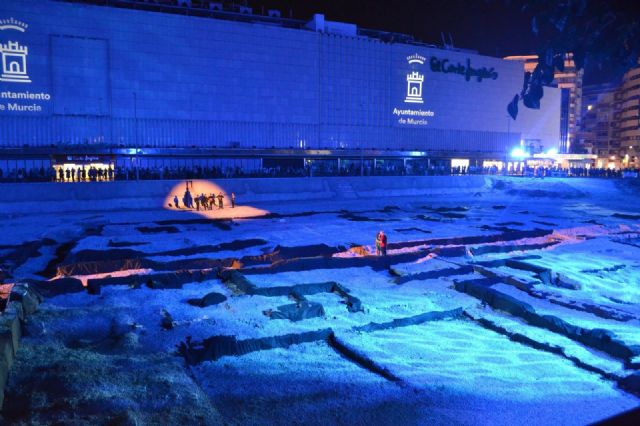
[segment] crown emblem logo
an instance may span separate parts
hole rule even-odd
[[[424,79],[424,75],[417,71],[413,70],[406,75],[407,89],[404,101],[406,103],[415,103],[420,104],[424,103],[422,96],[422,92]],[[417,64],[424,65],[426,58],[416,53],[407,57],[408,65]],[[412,67],[410,68],[414,69],[417,67]]]
[[[5,30],[13,30],[21,32],[25,32],[28,28],[28,24],[21,21],[15,19],[12,17],[7,19],[0,19],[0,31]]]
[[[1,67],[0,82],[23,83],[32,83],[27,71],[27,59],[29,52],[28,46],[21,45],[19,41],[8,40],[6,43],[0,42],[0,59]],[[12,17],[5,19],[0,19],[0,31],[12,30],[24,33],[29,28],[27,24]]]
[[[426,58],[416,53],[407,57],[407,60],[409,64],[413,64],[416,63],[422,65],[424,65]]]

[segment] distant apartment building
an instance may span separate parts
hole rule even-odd
[[[585,86],[583,90],[581,117],[581,125],[577,135],[576,143],[589,152],[597,155],[601,158],[614,157],[619,155],[620,145],[619,140],[616,136],[615,119],[618,108],[618,102],[616,99],[619,89],[619,85],[612,83]]]
[[[582,102],[582,90],[583,70],[577,70],[574,62],[572,53],[568,53],[565,58],[564,65],[564,71],[555,71],[553,85],[563,90],[564,94],[561,104],[561,111],[560,148],[561,152],[570,152],[578,147],[572,145],[576,138],[577,132],[580,127],[580,114]],[[525,55],[523,56],[508,56],[503,59],[509,60],[520,61],[523,63],[525,72],[533,72],[538,62],[538,55]]]
[[[640,159],[638,153],[640,142],[640,66],[627,71],[620,84],[609,83],[590,86],[585,86],[583,93],[583,105],[581,117],[581,126],[577,136],[579,144],[589,152],[598,155],[597,167],[634,168],[640,167]]]
[[[616,98],[618,109],[615,114],[614,133],[614,137],[618,139],[620,148],[619,154],[621,166],[635,168],[640,166],[640,160],[638,156],[640,141],[640,65],[626,72],[619,90],[616,94]]]

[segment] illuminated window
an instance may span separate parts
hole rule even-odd
[[[452,159],[451,162],[451,166],[454,167],[469,167],[469,163],[470,163],[469,159]]]

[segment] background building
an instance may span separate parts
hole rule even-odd
[[[556,70],[554,74],[554,86],[567,91],[566,97],[563,101],[561,111],[562,116],[561,121],[561,137],[560,150],[563,152],[571,152],[579,149],[579,146],[572,146],[576,138],[577,132],[580,127],[580,123],[582,103],[582,85],[584,70],[577,70],[572,53],[568,53],[565,58],[563,71]],[[519,61],[523,63],[525,72],[533,72],[538,63],[538,55],[526,55],[524,56],[508,56],[503,59],[510,60]],[[545,96],[548,94],[545,90]]]
[[[640,162],[638,158],[638,148],[640,137],[640,66],[628,71],[624,76],[621,83],[609,83],[584,87],[581,127],[578,137],[579,143],[592,153],[598,155],[597,165],[601,167],[622,168],[636,168],[640,166]]]
[[[515,145],[526,145],[536,152],[559,145],[560,90],[546,91],[541,111],[523,110],[516,121],[510,120],[505,107],[522,86],[521,64],[461,51],[445,50],[413,42],[409,36],[359,29],[356,25],[329,21],[319,14],[307,22],[281,18],[271,10],[267,16],[252,14],[250,9],[218,10],[205,3],[186,3],[187,8],[139,1],[112,1],[101,7],[92,2],[5,0],[0,5],[0,42],[6,65],[0,78],[0,144],[5,170],[30,162],[77,161],[87,157],[99,162],[108,156],[124,167],[167,166],[235,161],[237,168],[260,168],[267,162],[342,157],[362,161],[394,155],[403,158],[504,160]]]
[[[640,142],[640,66],[630,70],[624,74],[623,81],[619,91],[616,95],[616,100],[619,106],[616,112],[615,135],[619,139],[620,153],[620,159],[623,167],[629,167],[633,168],[640,167],[640,161],[638,158],[638,149]]]
[[[581,119],[581,127],[577,135],[576,143],[590,153],[598,155],[599,157],[606,158],[619,155],[620,143],[619,139],[616,135],[615,124],[617,108],[619,103],[616,99],[619,88],[619,85],[612,83],[585,86],[583,92]]]

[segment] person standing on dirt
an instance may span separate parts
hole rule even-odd
[[[179,200],[177,196],[178,195],[174,195],[174,199],[173,199],[175,207],[179,209],[180,208],[179,204]]]
[[[231,207],[234,208],[235,208],[235,193],[232,192],[231,195]]]
[[[387,237],[382,230],[379,234],[380,238],[380,249],[382,256],[386,256],[387,254]]]
[[[186,188],[183,198],[183,204],[184,204],[186,208],[192,208],[192,202],[193,200],[190,192],[187,186],[187,190]]]
[[[223,201],[224,197],[224,195],[220,192],[217,197],[218,199],[218,205],[219,209],[223,209],[224,207]]]
[[[198,212],[200,209],[200,205],[201,201],[200,197],[196,195],[195,199],[196,209]]]

